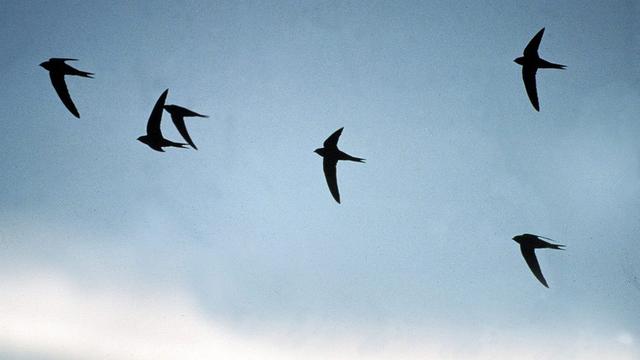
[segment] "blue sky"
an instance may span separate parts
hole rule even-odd
[[[10,296],[0,308],[0,353],[22,358],[104,358],[105,353],[116,359],[179,358],[293,358],[315,354],[320,358],[514,358],[560,359],[596,357],[635,358],[640,352],[640,251],[637,244],[640,185],[640,124],[639,5],[635,2],[492,2],[461,4],[448,2],[197,2],[25,2],[0,4],[1,98],[0,140],[4,145],[0,199],[0,275]],[[154,102],[167,87],[168,101],[211,116],[207,119],[189,119],[187,125],[198,149],[156,153],[138,141]],[[541,27],[547,27],[539,52],[546,60],[567,65],[567,71],[545,70],[537,74],[541,113],[532,110],[514,60]],[[323,179],[321,159],[312,151],[342,125],[341,149],[368,160],[366,164],[347,163],[337,166],[343,204],[334,203]],[[82,117],[75,120],[58,100],[45,71],[37,65],[50,57],[79,58],[72,66],[95,73],[95,79],[67,78],[67,85]],[[567,252],[539,251],[538,257],[551,289],[544,289],[529,272],[512,237],[525,231],[548,236],[567,246]],[[122,327],[94,317],[100,313],[135,325],[110,343],[98,340],[122,331]],[[174,342],[164,326],[194,335]],[[165,120],[164,134],[172,140],[181,139]],[[541,339],[550,345],[542,349],[521,339]],[[163,355],[147,351],[166,343]],[[221,337],[234,347],[214,346]],[[21,336],[20,328],[41,336]]]

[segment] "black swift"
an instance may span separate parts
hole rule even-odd
[[[324,141],[323,148],[317,148],[314,152],[323,157],[323,167],[326,180],[331,193],[334,199],[340,204],[340,196],[337,183],[337,178],[336,171],[338,160],[345,160],[359,162],[363,163],[365,159],[354,157],[347,154],[338,149],[337,144],[340,136],[344,128],[340,128]]]
[[[173,123],[184,139],[188,143],[196,150],[198,150],[191,138],[187,130],[184,120],[185,117],[197,117],[208,118],[208,115],[202,115],[180,106],[174,105],[165,105],[164,109],[170,113]]]
[[[520,244],[521,252],[531,271],[536,277],[545,287],[549,287],[542,273],[535,253],[535,249],[544,248],[563,250],[564,245],[552,244],[542,239],[553,240],[545,237],[531,234],[523,234],[512,237],[513,240]]]
[[[514,61],[522,66],[522,75],[525,87],[529,98],[534,108],[539,112],[539,105],[536,84],[536,73],[539,68],[565,69],[566,65],[555,64],[547,61],[539,57],[538,53],[538,49],[545,29],[543,27],[533,38],[525,48],[523,54],[524,56],[516,58]]]
[[[80,118],[80,115],[73,102],[69,94],[65,80],[65,75],[74,75],[89,78],[93,78],[93,73],[86,72],[78,70],[66,64],[65,61],[77,61],[77,59],[61,58],[52,58],[38,65],[49,71],[50,78],[53,86],[57,93],[60,99],[66,107],[75,117]]]
[[[186,144],[173,142],[164,138],[161,132],[161,127],[160,127],[165,100],[168,93],[168,88],[161,95],[154,106],[147,123],[146,135],[139,137],[136,139],[147,145],[154,150],[161,152],[164,152],[163,147],[172,147],[185,148]]]

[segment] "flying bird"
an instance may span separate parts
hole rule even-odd
[[[544,240],[553,240],[545,237],[531,234],[523,234],[512,237],[513,240],[520,244],[521,252],[531,271],[536,277],[545,287],[549,287],[542,273],[535,253],[535,249],[544,248],[548,248],[562,250],[565,245],[560,245],[552,244]]]
[[[565,69],[566,65],[555,64],[547,61],[539,57],[538,50],[545,28],[542,28],[533,38],[525,48],[523,54],[524,56],[517,58],[513,61],[522,66],[522,75],[525,87],[529,98],[534,108],[539,112],[539,105],[536,84],[536,73],[539,68]]]
[[[338,149],[337,144],[340,136],[343,130],[343,126],[326,139],[323,145],[325,147],[314,150],[314,152],[323,157],[323,167],[326,180],[331,193],[334,199],[340,204],[340,196],[337,183],[336,170],[337,164],[339,160],[345,160],[359,162],[363,163],[365,159],[354,157],[347,154]]]
[[[160,126],[161,122],[164,104],[168,93],[168,88],[161,95],[154,106],[147,123],[146,135],[139,137],[136,139],[147,145],[154,150],[164,152],[163,147],[172,147],[185,148],[186,144],[173,142],[164,138],[161,132]]]
[[[80,115],[73,102],[69,94],[65,80],[65,75],[73,75],[90,78],[93,78],[93,73],[86,72],[78,70],[65,63],[65,61],[77,61],[77,59],[63,58],[52,58],[38,65],[49,71],[50,78],[53,86],[62,102],[66,107],[75,117],[80,118]]]
[[[164,109],[170,113],[173,122],[175,126],[178,130],[184,139],[190,145],[196,150],[198,149],[193,142],[189,134],[185,125],[184,118],[187,117],[197,117],[208,118],[208,115],[202,115],[180,106],[174,105],[165,105]]]

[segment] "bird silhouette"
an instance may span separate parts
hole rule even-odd
[[[78,70],[65,63],[65,61],[77,61],[77,59],[63,58],[52,58],[38,65],[49,71],[50,78],[53,86],[62,102],[66,107],[75,117],[80,118],[80,115],[73,102],[68,91],[65,81],[65,75],[72,75],[90,78],[95,74]]]
[[[160,128],[164,104],[168,93],[168,88],[161,95],[154,106],[147,123],[146,135],[139,137],[136,139],[147,145],[154,150],[164,152],[163,147],[172,147],[185,148],[186,144],[173,142],[164,138],[161,132],[161,128]]]
[[[529,98],[534,108],[539,112],[539,105],[536,84],[536,73],[539,68],[544,68],[565,69],[566,65],[555,64],[547,61],[539,57],[538,50],[545,28],[542,28],[532,39],[526,47],[523,53],[524,56],[517,58],[513,61],[522,66],[522,75],[525,87]]]
[[[202,115],[180,106],[174,105],[165,105],[164,109],[170,113],[173,123],[187,143],[197,150],[197,148],[193,142],[188,132],[184,121],[184,117],[197,117],[208,118],[208,115]]]
[[[326,139],[323,145],[325,147],[314,150],[314,152],[323,157],[323,168],[327,184],[334,199],[340,204],[340,196],[337,183],[337,178],[336,171],[338,160],[345,160],[359,162],[363,163],[365,159],[354,157],[345,153],[338,149],[337,144],[340,136],[343,130],[343,126]]]
[[[520,244],[521,252],[530,269],[535,276],[545,287],[549,287],[542,273],[535,253],[535,249],[544,248],[563,250],[564,245],[552,244],[542,239],[554,241],[552,239],[532,234],[523,234],[512,237],[513,240]]]

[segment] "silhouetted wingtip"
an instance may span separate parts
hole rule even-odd
[[[50,58],[49,61],[63,61],[61,62],[70,61],[78,61],[78,59],[72,58]]]

